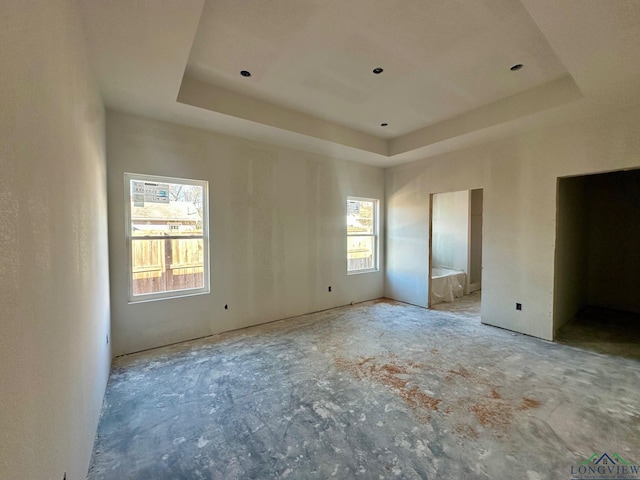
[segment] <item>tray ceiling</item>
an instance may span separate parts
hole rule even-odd
[[[637,82],[640,71],[640,4],[634,1],[568,0],[385,0],[207,0],[161,1],[91,0],[81,4],[93,66],[108,107],[226,133],[381,166],[388,166],[501,136],[555,119],[561,120],[639,101]],[[524,65],[519,71],[509,69],[516,64]],[[379,74],[372,73],[377,66],[385,70]],[[620,68],[618,76],[610,67]],[[240,75],[246,69],[252,76]]]

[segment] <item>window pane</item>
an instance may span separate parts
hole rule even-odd
[[[165,235],[198,235],[203,233],[203,186],[175,183],[167,183],[139,180],[131,180],[131,233],[133,237]]]
[[[372,199],[353,197],[347,197],[347,272],[353,272],[369,270],[377,270],[377,251],[378,245],[377,230],[378,200]]]
[[[125,173],[125,183],[128,196],[126,216],[128,223],[127,232],[130,254],[129,301],[133,302],[196,294],[209,293],[208,186],[207,181]]]
[[[204,287],[204,239],[180,239],[170,238],[159,240],[149,240],[134,238],[132,242],[132,259],[133,295],[142,295],[160,292],[200,288]]]
[[[354,271],[375,268],[374,258],[375,252],[375,236],[371,235],[372,236],[351,236],[346,238],[348,243],[347,247],[348,271]]]
[[[375,221],[375,201],[357,200],[347,200],[347,234],[364,234],[373,235],[375,227],[374,221]]]

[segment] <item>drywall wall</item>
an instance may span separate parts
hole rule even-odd
[[[557,233],[555,263],[553,328],[555,332],[578,313],[587,303],[589,230],[588,201],[586,190],[587,182],[584,176],[564,178],[558,179],[557,221]]]
[[[482,270],[482,223],[483,201],[483,189],[475,189],[470,191],[470,204],[469,235],[470,239],[469,252],[470,259],[469,264],[469,271],[468,282],[470,292],[476,291],[481,289]]]
[[[293,150],[115,112],[107,112],[107,134],[112,316],[115,354],[122,354],[346,304],[381,297],[384,290],[383,272],[346,275],[346,200],[349,195],[380,199],[384,211],[384,170]],[[127,303],[126,249],[124,231],[124,172],[200,179],[209,181],[210,221],[211,294],[132,304]],[[384,252],[384,241],[381,237],[381,256]]]
[[[427,298],[429,275],[429,197],[431,193],[467,190],[473,187],[482,187],[485,179],[489,174],[486,163],[481,161],[467,161],[465,157],[456,158],[449,154],[447,159],[440,159],[416,162],[386,170],[385,175],[386,180],[387,228],[387,261],[385,291],[387,297],[417,305],[427,307]]]
[[[469,190],[464,191],[433,194],[432,221],[432,265],[450,268],[464,271],[468,271],[469,245]]]
[[[0,93],[2,105],[0,119],[0,301],[0,471],[4,478],[61,480],[66,471],[68,480],[86,477],[111,359],[106,339],[110,326],[108,267],[106,177],[103,107],[88,69],[81,24],[75,0],[53,0],[29,2],[10,0],[3,2],[0,35]]]
[[[426,292],[428,288],[428,231],[429,219],[428,198],[431,193],[479,188],[484,188],[483,237],[482,322],[547,339],[552,339],[556,221],[556,185],[558,177],[606,171],[640,166],[640,139],[637,122],[640,110],[636,107],[610,114],[534,131],[506,139],[437,156],[386,170],[387,242],[386,296],[426,307]],[[516,301],[524,306],[520,312],[515,310]]]
[[[588,203],[589,219],[588,276],[588,304],[593,305],[640,313],[640,170],[629,171],[590,176],[586,178],[587,185],[585,199]]]

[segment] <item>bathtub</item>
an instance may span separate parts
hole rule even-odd
[[[443,302],[451,302],[455,299],[464,295],[466,283],[466,272],[444,267],[433,267],[431,273],[431,305]]]

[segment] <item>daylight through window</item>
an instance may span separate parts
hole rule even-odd
[[[208,183],[203,181],[133,174],[125,174],[127,240],[129,251],[129,298],[131,302],[205,293],[209,293],[208,216]]]
[[[376,271],[378,268],[378,200],[372,199],[353,197],[348,197],[347,202],[347,273],[362,273],[370,271]]]

